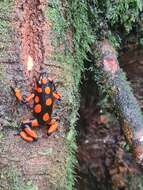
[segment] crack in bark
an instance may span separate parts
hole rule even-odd
[[[30,0],[32,1],[24,0],[16,1],[16,2],[17,11],[16,12],[19,19],[18,27],[17,28],[20,38],[21,43],[21,47],[20,52],[21,62],[24,66],[24,70],[26,74],[27,75],[28,75],[26,66],[27,67],[28,56],[30,55],[33,59],[34,63],[34,66],[32,71],[32,75],[35,75],[38,71],[39,73],[40,68],[42,65],[44,61],[44,56],[45,50],[44,52],[43,38],[43,34],[44,18],[42,10],[42,5],[40,1],[41,0]]]

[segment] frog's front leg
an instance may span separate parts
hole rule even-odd
[[[28,142],[32,142],[38,139],[37,134],[30,128],[33,127],[38,127],[39,125],[38,121],[36,120],[38,119],[33,119],[35,120],[29,120],[22,122],[20,129],[19,135],[26,141]]]
[[[33,93],[25,98],[22,96],[21,91],[17,88],[14,89],[13,87],[12,89],[16,98],[19,102],[26,103],[30,102],[34,97],[35,96],[34,93]]]
[[[53,91],[53,94],[54,98],[60,101],[61,99],[61,94],[60,93],[55,91],[54,93]]]
[[[50,123],[48,124],[49,126],[47,134],[48,136],[52,134],[54,132],[58,130],[58,124],[56,120],[55,119],[51,119]]]
[[[19,102],[22,102],[22,98],[23,100],[21,92],[18,88],[15,88],[11,87],[12,90],[16,98]]]

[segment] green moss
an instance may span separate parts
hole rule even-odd
[[[7,105],[12,105],[12,100],[11,96],[13,96],[10,86],[11,86],[10,78],[7,73],[9,72],[8,68],[8,63],[17,61],[18,55],[15,48],[16,44],[15,42],[14,44],[15,38],[14,33],[14,29],[12,23],[14,17],[13,12],[14,1],[10,0],[1,0],[0,3],[0,81],[1,79],[0,87],[1,101],[2,107],[0,111],[1,111],[1,121],[0,121],[3,126],[8,126],[12,128],[18,127],[16,126],[18,125],[14,122],[11,122],[11,110],[13,109],[12,106],[7,107],[9,106]]]
[[[64,79],[64,88],[69,90],[64,91],[64,93],[67,93],[63,95],[65,96],[64,103],[66,109],[67,107],[68,115],[68,131],[66,137],[66,143],[68,152],[66,153],[68,154],[67,161],[67,167],[66,165],[67,174],[66,189],[68,190],[72,190],[74,185],[75,180],[74,169],[74,168],[77,163],[76,156],[75,157],[76,145],[76,132],[75,127],[77,119],[77,114],[79,106],[79,96],[78,89],[76,86],[77,79],[75,82],[74,77],[75,73],[73,65],[71,63],[73,62],[74,64],[74,60],[73,58],[70,54],[68,55],[61,55],[56,54],[56,60],[61,63],[64,69],[62,78]]]
[[[75,64],[79,69],[79,66],[81,70],[85,68],[84,67],[83,61],[87,59],[87,52],[89,52],[91,51],[90,46],[93,41],[94,43],[94,37],[92,34],[92,29],[89,22],[88,17],[88,9],[86,1],[82,1],[72,0],[73,1],[68,0],[67,3],[68,3],[67,14],[67,20],[69,24],[69,29],[70,27],[73,31],[73,35],[72,35],[75,52],[74,59],[75,57]]]
[[[136,172],[135,174],[127,177],[127,180],[128,190],[142,190],[143,188],[143,178],[141,173],[137,174]]]
[[[75,154],[76,148],[76,132],[75,128],[77,119],[77,115],[79,107],[79,86],[81,79],[81,74],[84,70],[84,60],[87,59],[86,54],[90,49],[90,45],[93,41],[93,37],[91,33],[91,29],[88,22],[87,9],[86,4],[81,1],[66,1],[66,6],[67,8],[63,14],[61,6],[59,1],[52,1],[48,10],[44,12],[51,21],[53,25],[53,30],[55,33],[56,38],[53,39],[53,43],[56,48],[56,52],[53,58],[60,63],[63,69],[64,69],[62,78],[64,79],[64,88],[69,90],[63,93],[66,93],[65,104],[68,109],[68,122],[69,128],[67,133],[66,142],[68,150],[67,167],[66,165],[67,171],[67,189],[72,190],[74,186],[75,178],[74,171],[74,167],[77,162]],[[66,40],[67,36],[66,36],[69,31],[73,31],[71,41],[73,45],[73,49],[68,48],[68,45]],[[58,46],[64,43],[64,52],[59,51]]]
[[[11,47],[12,38],[11,34],[12,32],[12,28],[10,22],[12,11],[13,1],[9,0],[4,0],[0,1],[0,62],[7,61],[9,58],[9,62],[12,55],[9,49],[9,47]],[[4,92],[5,94],[8,93],[9,85],[8,81],[7,83],[6,72],[6,68],[4,64],[2,65],[1,63],[0,68],[0,78],[1,82],[0,86],[2,90],[4,87]]]
[[[19,182],[19,177],[17,176],[19,176],[16,170],[17,169],[12,167],[10,168],[5,168],[1,169],[0,179],[1,183],[0,188],[1,186],[1,190],[22,190],[21,185]]]
[[[12,58],[12,52],[10,52],[9,48],[12,41],[11,35],[10,35],[12,30],[11,21],[12,15],[12,11],[13,1],[9,0],[4,0],[0,1],[0,62],[2,59],[2,61],[6,60],[5,61],[9,58],[9,59]]]
[[[102,95],[102,104],[103,108],[108,107],[105,109],[108,109],[112,90],[108,86],[103,78],[103,73],[94,65],[90,59],[88,61],[87,54],[93,55],[90,48],[93,42],[97,44],[99,40],[106,38],[110,40],[115,47],[120,47],[121,38],[122,34],[127,35],[135,26],[135,22],[139,23],[139,17],[141,13],[143,7],[142,6],[141,0],[129,0],[121,1],[117,0],[115,1],[109,0],[105,1],[91,0],[92,1],[86,0],[81,1],[77,0],[66,0],[62,8],[61,1],[56,0],[50,1],[48,9],[45,11],[45,15],[50,19],[53,25],[53,30],[55,34],[53,42],[56,48],[56,54],[54,59],[58,61],[64,69],[63,74],[65,88],[68,87],[68,92],[66,94],[67,107],[70,108],[68,120],[70,128],[66,139],[68,149],[67,176],[67,189],[72,190],[74,185],[74,165],[76,162],[75,153],[76,149],[76,145],[75,141],[76,135],[75,127],[77,118],[77,113],[79,106],[79,85],[81,80],[81,76],[84,72],[85,68],[84,61],[87,60],[90,64],[88,68],[92,73],[94,77]],[[69,48],[66,39],[66,34],[70,31],[72,31],[72,49]],[[58,51],[58,48],[60,45],[64,46],[64,52],[60,53],[60,47]],[[97,63],[98,61],[98,51],[97,53]]]
[[[11,94],[12,97],[13,95],[11,91],[9,78],[8,80],[6,73],[6,69],[3,63],[2,65],[1,63],[0,68],[0,81],[1,81],[0,85],[0,89],[1,89],[3,90],[0,90],[1,96],[2,97],[1,102],[3,104],[5,103],[5,99],[7,99],[6,94]],[[1,112],[2,117],[1,115],[0,125],[1,123],[3,127],[16,128],[18,128],[18,125],[16,121],[11,120],[10,114],[3,113],[3,114]]]
[[[96,39],[102,39],[106,38],[110,40],[115,47],[118,47],[122,40],[122,38],[126,38],[129,37],[129,32],[130,32],[134,30],[134,33],[137,33],[137,39],[141,33],[139,34],[140,31],[142,27],[141,22],[140,22],[142,17],[141,14],[142,14],[143,6],[142,0],[114,0],[116,1],[108,0],[107,1],[101,0],[90,0],[92,1],[86,0],[88,1],[82,1],[86,3],[87,3],[89,19],[89,21],[91,25]]]
[[[3,190],[38,190],[38,187],[34,185],[33,185],[31,181],[29,181],[25,184],[22,180],[21,178],[21,174],[18,171],[14,166],[10,166],[12,167],[8,167],[1,169],[0,178],[1,183],[0,185],[0,189]]]
[[[113,81],[110,77],[109,81],[109,85],[112,86],[118,86],[117,93],[116,91],[115,96],[112,97],[113,100],[113,97],[116,104],[116,101],[118,106],[119,112],[120,113],[122,113],[122,117],[126,119],[127,117],[129,122],[130,120],[130,126],[133,132],[134,134],[134,132],[142,129],[142,122],[143,124],[142,114],[140,108],[136,99],[133,94],[132,89],[130,86],[129,81],[128,83],[125,75],[122,70],[119,70],[115,77],[115,78]],[[133,117],[134,119],[134,120],[132,119]],[[121,90],[118,90],[119,89]]]

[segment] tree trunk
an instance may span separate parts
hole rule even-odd
[[[118,115],[119,116],[119,120],[121,123],[122,128],[126,139],[131,147],[133,152],[133,154],[138,163],[142,164],[143,156],[143,116],[137,101],[132,92],[132,90],[128,82],[127,81],[124,73],[120,67],[118,62],[116,53],[114,49],[111,44],[107,41],[104,41],[100,43],[99,48],[98,46],[100,56],[100,60],[97,65],[98,65],[98,68],[103,75],[104,79],[104,83],[103,81],[102,84],[108,87],[107,92],[109,91]]]
[[[74,97],[71,95],[75,93],[74,87],[73,70],[73,65],[65,65],[69,60],[64,53],[65,48],[63,44],[59,47],[54,24],[49,18],[55,21],[54,16],[57,17],[55,7],[49,8],[46,1],[34,0],[29,1],[19,0],[14,2],[15,4],[8,1],[1,1],[0,4],[0,27],[0,33],[2,33],[0,41],[1,48],[2,50],[0,56],[0,65],[1,69],[0,74],[1,81],[0,88],[0,96],[1,100],[0,109],[0,173],[0,190],[18,190],[33,189],[38,190],[72,189],[74,182],[73,176],[72,174],[73,170],[75,142],[74,135],[74,127],[69,129],[69,126],[73,126],[76,119],[77,109],[75,109]],[[37,76],[41,68],[48,72],[49,76],[55,79],[55,83],[59,84],[58,88],[62,95],[62,100],[60,105],[55,109],[54,114],[59,121],[59,130],[47,138],[47,133],[46,128],[35,129],[35,130],[39,137],[38,141],[31,144],[26,143],[19,137],[14,136],[20,126],[21,121],[31,118],[30,109],[23,105],[19,105],[16,100],[11,91],[10,85],[19,87],[22,91],[23,94],[28,95],[26,91],[30,91],[34,75]],[[34,66],[32,71],[28,73],[27,66],[27,62],[30,56],[33,61]],[[59,26],[58,19],[56,25]],[[69,133],[67,134],[67,128]]]

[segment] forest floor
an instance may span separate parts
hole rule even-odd
[[[80,116],[79,127],[78,126],[79,131],[77,139],[78,143],[78,152],[77,154],[79,162],[79,166],[78,171],[79,179],[77,183],[77,189],[84,190],[97,190],[126,189],[135,190],[143,188],[142,183],[137,180],[140,178],[133,177],[131,181],[128,181],[131,176],[140,176],[140,171],[138,167],[134,162],[131,153],[127,144],[126,143],[118,122],[112,115],[111,113],[104,113],[104,111],[100,109],[98,105],[100,100],[95,83],[90,80],[84,82],[81,88],[81,92],[82,96],[81,100],[80,113],[79,111]],[[143,110],[143,84],[142,80],[143,74],[143,49],[135,47],[128,47],[125,52],[122,51],[119,57],[119,61],[120,65],[127,74],[127,78],[131,83],[135,95],[139,101],[140,106]]]
[[[32,104],[29,109],[27,105],[19,105],[10,88],[10,85],[19,87],[24,95],[28,95],[31,90],[32,80],[32,76],[38,72],[41,67],[49,71],[50,76],[58,80],[61,71],[60,70],[57,63],[53,60],[52,54],[54,54],[54,48],[52,44],[53,35],[50,21],[46,20],[42,12],[44,5],[41,1],[16,1],[14,9],[15,11],[14,19],[12,21],[12,14],[10,21],[11,29],[9,34],[11,37],[11,41],[9,47],[3,51],[5,51],[6,56],[0,57],[1,67],[1,83],[0,96],[1,100],[0,111],[0,171],[1,169],[0,178],[0,190],[48,190],[65,189],[66,183],[66,172],[67,150],[65,139],[65,129],[63,126],[63,119],[58,119],[63,117],[62,105],[64,101],[63,99],[60,106],[57,106],[57,111],[54,112],[54,116],[59,120],[59,130],[49,137],[47,135],[46,127],[45,127],[35,129],[38,135],[38,141],[30,144],[24,141],[19,137],[15,136],[17,129],[22,121],[31,117],[31,112]],[[27,71],[27,62],[29,55],[34,59],[34,72],[30,74]],[[13,55],[9,57],[8,55]]]

